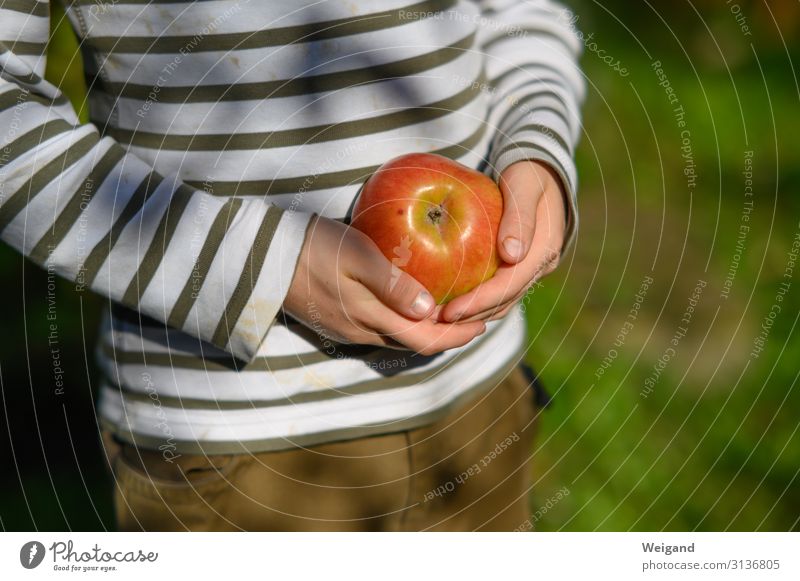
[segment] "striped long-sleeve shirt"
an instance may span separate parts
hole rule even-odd
[[[307,325],[290,320],[281,311],[312,214],[345,220],[361,184],[383,161],[408,152],[436,152],[497,176],[512,163],[525,159],[543,160],[558,172],[568,193],[568,239],[574,235],[576,174],[571,154],[578,138],[584,83],[576,62],[580,47],[568,11],[548,0],[269,0],[75,0],[66,4],[67,16],[79,39],[89,88],[90,124],[81,124],[64,94],[43,78],[49,26],[49,3],[35,0],[0,0],[0,230],[3,240],[39,264],[111,300],[97,352],[104,378],[99,406],[100,419],[119,436],[147,447],[211,453],[271,450],[404,429],[425,424],[506,372],[524,347],[524,327],[518,314],[492,324],[485,334],[464,347],[428,357],[402,351],[336,344],[325,335],[324,316],[311,304]]]

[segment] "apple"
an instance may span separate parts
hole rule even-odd
[[[477,171],[442,156],[426,153],[412,153],[395,158],[382,165],[365,183],[353,209],[351,225],[369,236],[392,264],[411,275],[427,288],[439,305],[471,290],[494,275],[501,262],[497,252],[497,235],[503,208],[502,194],[492,179]]]

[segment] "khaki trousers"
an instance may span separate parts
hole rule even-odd
[[[115,507],[119,530],[190,531],[264,530],[271,531],[510,531],[528,520],[532,473],[530,464],[536,409],[529,380],[517,366],[498,385],[475,396],[433,424],[413,430],[284,451],[233,455],[183,455],[169,463],[156,451],[142,450],[104,434],[107,456],[115,478]]]

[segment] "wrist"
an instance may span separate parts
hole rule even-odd
[[[302,305],[308,302],[310,295],[310,286],[309,284],[310,272],[308,267],[310,259],[311,247],[311,240],[315,231],[319,217],[315,212],[310,217],[307,227],[305,231],[304,238],[295,269],[286,295],[283,302],[282,307],[284,312],[298,319],[298,314],[302,312]]]

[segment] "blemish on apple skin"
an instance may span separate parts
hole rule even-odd
[[[398,215],[403,215],[404,212],[403,209],[398,209],[397,212]]]

